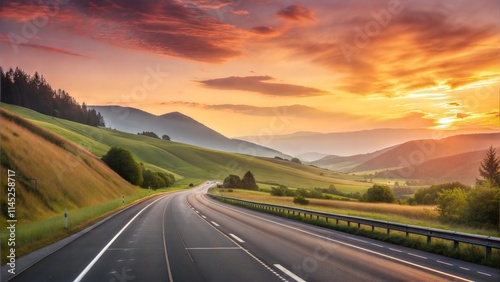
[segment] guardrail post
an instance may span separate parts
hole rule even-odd
[[[371,227],[372,233],[375,229],[375,226],[373,224]]]
[[[328,224],[328,218],[329,217],[325,216],[326,221]]]
[[[361,228],[361,224],[359,222],[358,225],[358,229]]]
[[[427,238],[427,245],[430,245],[431,244],[431,240],[432,236],[430,235],[428,235]]]
[[[485,259],[488,260],[492,257],[491,256],[492,248],[489,246],[485,246]]]
[[[349,228],[350,226],[350,221],[347,221],[348,225]]]
[[[453,249],[454,247],[454,249],[458,249],[459,247],[459,241],[454,241]]]
[[[390,235],[390,228],[387,228],[387,235]]]

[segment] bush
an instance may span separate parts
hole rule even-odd
[[[439,193],[445,190],[451,190],[455,188],[459,188],[465,191],[467,191],[471,188],[459,182],[452,182],[450,183],[445,183],[441,184],[433,185],[428,188],[421,189],[416,192],[414,198],[416,203],[426,205],[432,205],[437,204],[437,199]]]
[[[225,178],[223,184],[223,188],[241,188],[241,180],[239,176],[235,175],[229,175],[229,176]]]
[[[307,205],[309,204],[309,200],[305,198],[305,197],[301,195],[297,195],[296,197],[295,195],[293,202],[297,204],[303,205]]]
[[[102,157],[102,161],[104,162],[113,170],[123,178],[129,182],[134,185],[140,185],[143,181],[142,170],[140,166],[134,159],[131,152],[121,148],[116,147],[112,147],[105,156]]]
[[[365,202],[376,202],[395,203],[397,200],[392,190],[388,186],[384,185],[374,184],[373,187],[368,189],[366,193],[362,196],[361,200]]]
[[[295,195],[294,191],[290,190],[287,186],[283,185],[279,185],[278,187],[271,187],[271,192],[269,193],[273,196],[295,196]]]

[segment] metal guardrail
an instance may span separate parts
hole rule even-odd
[[[414,234],[427,237],[427,244],[431,243],[432,238],[436,238],[454,241],[454,248],[458,248],[459,243],[466,243],[485,247],[485,258],[488,259],[491,257],[492,248],[500,249],[500,238],[480,235],[469,234],[439,229],[429,228],[386,221],[377,220],[359,217],[343,215],[291,207],[257,202],[222,196],[211,194],[207,194],[213,198],[228,202],[239,203],[255,208],[301,216],[312,218],[316,216],[316,219],[325,218],[326,223],[330,220],[335,220],[337,225],[341,221],[347,222],[348,227],[353,223],[358,225],[358,229],[362,225],[371,226],[373,231],[375,227],[380,228],[387,229],[387,235],[392,230],[405,232],[407,236]]]

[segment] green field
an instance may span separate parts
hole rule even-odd
[[[170,172],[180,179],[185,178],[195,181],[200,181],[212,179],[221,180],[230,174],[236,174],[241,176],[247,171],[252,171],[258,182],[283,184],[292,187],[299,188],[328,187],[331,183],[342,192],[351,192],[364,191],[373,184],[356,181],[359,177],[344,175],[340,178],[338,174],[323,169],[279,160],[222,152],[179,143],[161,140],[139,135],[122,132],[107,128],[97,128],[43,115],[28,109],[2,103],[1,106],[66,139],[70,140],[98,157],[102,157],[112,146],[118,146],[131,151],[137,161],[143,162],[146,167],[154,170]]]

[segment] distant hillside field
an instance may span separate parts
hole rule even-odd
[[[213,179],[221,180],[230,174],[236,174],[242,176],[248,170],[252,171],[258,182],[277,183],[299,188],[327,187],[333,183],[337,189],[347,192],[356,191],[365,191],[371,184],[355,181],[355,176],[339,178],[332,173],[325,170],[304,165],[298,165],[288,162],[276,162],[272,159],[262,158],[213,150],[176,142],[167,141],[139,135],[127,133],[107,128],[92,127],[43,115],[27,109],[5,104],[1,106],[27,118],[36,124],[69,140],[79,145],[98,157],[103,156],[111,146],[121,147],[131,151],[137,161],[143,162],[145,166],[153,170],[171,172],[179,179],[183,178],[202,181]]]
[[[2,113],[0,118],[1,128],[1,175],[3,184],[7,183],[7,169],[15,170],[15,176],[36,179],[37,183],[37,188],[34,181],[15,177],[17,218],[22,219],[22,224],[50,217],[63,212],[65,207],[70,210],[93,206],[136,193],[137,189],[121,178],[98,159],[87,151],[41,128],[30,123],[26,125],[19,121],[18,117],[2,108]],[[1,217],[5,219],[6,195],[6,190],[2,189],[1,205],[2,209]]]

